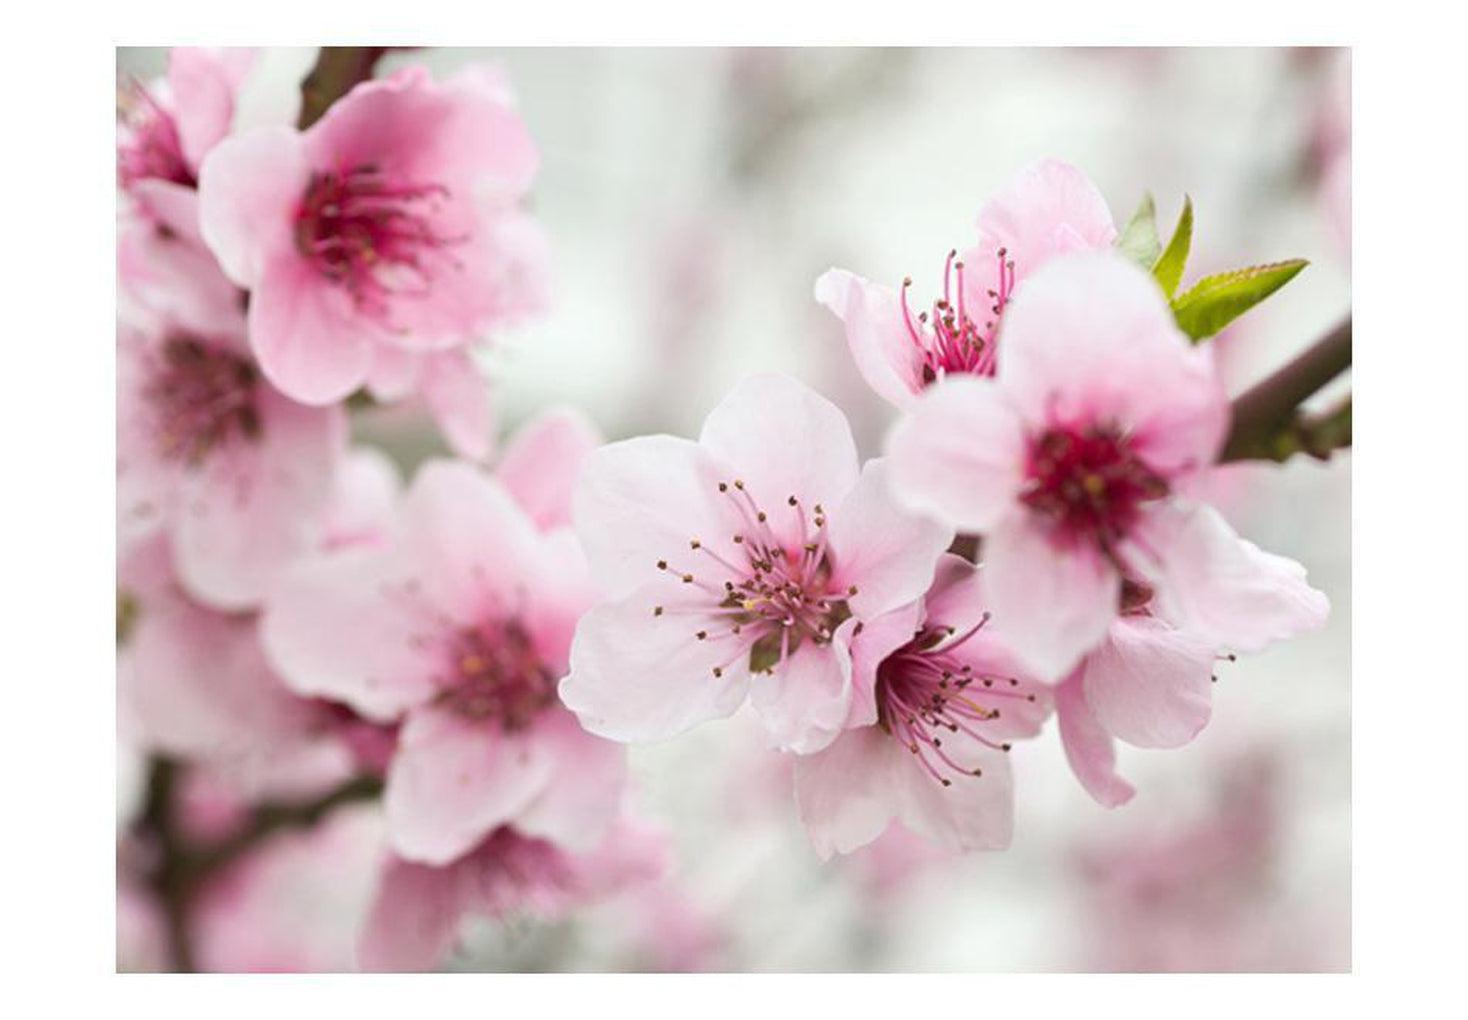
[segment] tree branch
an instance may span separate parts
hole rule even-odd
[[[1350,443],[1350,401],[1317,420],[1303,419],[1298,406],[1351,366],[1352,346],[1352,321],[1348,316],[1340,325],[1285,365],[1233,401],[1232,426],[1219,461],[1226,462],[1249,459],[1283,460],[1295,452],[1307,452],[1314,456],[1327,457],[1331,450]],[[1334,416],[1334,425],[1325,423]]]
[[[341,98],[357,84],[370,79],[377,63],[387,51],[388,47],[321,47],[315,64],[301,84],[302,101],[297,127],[303,131],[313,125],[337,99]]]

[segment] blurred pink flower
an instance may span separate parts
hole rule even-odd
[[[268,651],[292,689],[303,695],[344,702],[369,720],[403,722],[387,777],[385,799],[390,843],[399,856],[432,864],[445,864],[472,848],[492,829],[507,824],[580,850],[595,844],[615,813],[625,773],[622,748],[588,735],[556,701],[555,683],[564,673],[574,622],[594,598],[582,556],[568,528],[542,534],[501,483],[462,463],[435,461],[422,466],[404,499],[395,543],[385,547],[351,547],[298,564],[272,594],[264,613],[263,632]]]
[[[1094,253],[1060,258],[1031,278],[1006,315],[1004,356],[995,382],[956,377],[929,391],[893,432],[889,446],[896,493],[914,506],[982,535],[986,582],[1001,633],[1026,663],[1044,679],[1059,679],[1101,641],[1117,614],[1124,579],[1141,582],[1154,591],[1160,614],[1211,646],[1249,652],[1325,618],[1326,599],[1303,583],[1303,568],[1243,542],[1212,508],[1187,498],[1187,484],[1212,464],[1228,426],[1228,404],[1207,347],[1193,347],[1176,327],[1165,299],[1152,278],[1119,255]]]
[[[662,834],[624,818],[619,818],[597,846],[575,853],[544,839],[530,838],[509,827],[496,828],[463,856],[437,867],[398,858],[388,860],[361,936],[359,956],[362,969],[380,971],[432,970],[452,951],[462,920],[470,915],[500,920],[512,915],[526,915],[545,920],[557,919],[572,909],[659,877],[666,867],[666,846]]]
[[[1077,168],[1050,158],[1027,166],[979,212],[979,242],[956,261],[957,251],[950,252],[944,267],[942,293],[929,312],[914,313],[908,303],[909,278],[898,293],[842,269],[829,270],[815,283],[815,298],[843,320],[855,364],[873,390],[900,409],[909,409],[925,388],[952,374],[994,375],[997,363],[997,341],[1003,314],[1013,294],[1025,279],[1059,254],[1110,248],[1117,235],[1107,204],[1095,185]]]
[[[919,598],[952,532],[928,519],[902,511],[887,493],[885,464],[871,461],[861,472],[847,420],[828,401],[789,377],[766,375],[746,378],[709,414],[698,441],[653,435],[611,444],[590,455],[574,503],[577,529],[596,575],[613,600],[589,611],[576,630],[570,676],[561,684],[561,696],[591,731],[623,741],[659,740],[736,711],[748,694],[773,740],[782,748],[806,754],[826,746],[846,724],[854,696],[849,644],[856,627]]]
[[[439,393],[421,362],[461,348],[490,326],[539,302],[537,272],[544,245],[537,228],[515,209],[534,176],[539,156],[501,81],[469,72],[444,85],[434,84],[423,68],[406,68],[385,79],[358,85],[306,132],[271,126],[232,137],[211,153],[200,173],[202,233],[232,280],[250,290],[249,337],[266,376],[294,398],[317,405],[338,401],[366,383],[384,394],[421,386],[441,412],[452,405],[451,418],[463,413],[465,437],[448,430],[455,443],[478,433],[479,408],[454,388],[453,371]]]
[[[853,633],[850,646],[854,696],[849,728],[826,750],[796,760],[795,787],[800,815],[822,860],[868,844],[885,832],[892,820],[952,851],[1008,846],[1012,829],[1013,798],[1008,741],[1035,735],[1051,709],[1048,688],[1025,677],[1008,650],[992,638],[977,568],[959,557],[945,553],[925,599],[861,624]]]
[[[146,86],[133,80],[120,88],[117,154],[117,182],[146,215],[179,236],[195,240],[199,238],[197,184],[200,165],[209,151],[227,135],[233,121],[237,91],[255,61],[255,50],[242,48],[214,49],[179,47],[170,50],[166,77]]]
[[[317,520],[332,500],[335,466],[346,442],[346,421],[341,408],[311,408],[288,399],[263,380],[243,340],[243,318],[232,286],[217,287],[218,272],[176,241],[161,240],[154,246],[181,254],[175,265],[142,259],[155,273],[143,279],[123,260],[120,285],[124,293],[139,295],[118,328],[117,433],[118,536],[122,551],[160,531],[167,534],[180,581],[195,598],[222,609],[239,610],[256,605],[277,571],[313,544]]]
[[[356,940],[372,899],[383,854],[380,811],[372,805],[342,806],[312,828],[276,834],[206,882],[195,901],[190,921],[197,966],[206,972],[336,972],[356,970]]]

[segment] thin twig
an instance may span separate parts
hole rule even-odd
[[[321,47],[315,64],[301,84],[302,101],[297,127],[304,130],[314,124],[336,100],[342,97],[356,85],[371,78],[377,63],[387,51],[388,47]]]
[[[1232,426],[1219,462],[1253,459],[1280,460],[1281,436],[1300,426],[1300,404],[1350,367],[1352,351],[1352,320],[1348,318],[1290,362],[1234,400]],[[1347,405],[1345,436],[1349,442],[1349,409]]]

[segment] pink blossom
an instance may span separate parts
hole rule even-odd
[[[965,530],[982,532],[987,589],[1000,613],[1001,631],[1029,666],[1044,678],[1059,678],[1101,640],[1116,617],[1125,579],[1154,590],[1159,614],[1213,647],[1248,652],[1323,620],[1326,601],[1303,582],[1303,569],[1243,542],[1212,508],[1189,499],[1185,489],[1214,462],[1228,423],[1228,405],[1208,347],[1193,347],[1176,327],[1166,302],[1150,276],[1115,254],[1090,253],[1060,258],[1031,278],[1006,315],[1003,359],[994,382],[956,377],[930,390],[896,428],[889,445],[896,490],[903,498]]]
[[[210,878],[199,891],[190,922],[198,968],[210,972],[342,972],[356,969],[356,937],[371,905],[383,852],[381,812],[372,805],[341,807],[310,829],[281,832]]]
[[[800,815],[822,860],[864,846],[883,834],[892,820],[950,850],[995,849],[1007,846],[1011,838],[1013,793],[1008,754],[1011,740],[1035,735],[1051,707],[1048,688],[1024,676],[1008,650],[993,638],[976,567],[955,555],[944,554],[925,599],[864,623],[851,638],[850,653],[858,698],[852,703],[855,727],[846,731],[826,750],[796,760],[795,786]]]
[[[909,409],[925,388],[952,374],[994,375],[997,364],[997,346],[1003,312],[1022,282],[1056,256],[1071,252],[1107,249],[1118,236],[1105,200],[1092,182],[1073,166],[1051,159],[1030,164],[982,208],[978,220],[979,242],[960,257],[952,250],[945,261],[941,296],[934,301],[931,311],[913,311],[908,296],[912,279],[905,280],[898,292],[841,269],[830,270],[815,283],[815,298],[844,321],[850,351],[861,373],[873,390],[900,409]]]
[[[286,398],[262,378],[244,342],[243,320],[233,287],[218,287],[218,272],[183,253],[178,264],[151,262],[155,274],[145,282],[124,267],[121,286],[136,297],[118,331],[117,433],[118,533],[122,549],[159,531],[167,534],[180,580],[195,598],[222,609],[245,609],[256,605],[276,572],[315,542],[315,523],[332,498],[335,467],[345,445],[346,421],[341,408],[310,408]],[[188,253],[178,242],[163,240],[153,248]]]
[[[453,950],[460,924],[469,915],[499,920],[511,915],[527,915],[546,920],[559,918],[571,909],[657,878],[665,869],[667,852],[662,834],[621,817],[596,847],[576,853],[545,839],[526,837],[511,827],[498,827],[460,858],[438,867],[394,857],[385,865],[375,899],[361,935],[359,958],[362,969],[381,971],[431,970]]]
[[[1141,748],[1177,748],[1190,742],[1209,723],[1214,668],[1220,659],[1234,659],[1233,653],[1220,653],[1216,645],[1166,621],[1150,603],[1151,591],[1130,581],[1123,585],[1123,612],[1110,624],[1106,636],[1057,687],[1055,698],[1060,734],[1071,769],[1095,800],[1111,808],[1130,801],[1135,789],[1116,773],[1114,738]],[[1277,603],[1269,608],[1279,639],[1320,626],[1329,611],[1324,596],[1307,586],[1303,569],[1292,561],[1265,553],[1243,539],[1236,540]]]
[[[294,398],[317,405],[338,401],[371,379],[375,387],[410,370],[400,363],[461,347],[527,303],[527,240],[537,232],[515,209],[534,176],[538,155],[523,122],[507,103],[503,86],[475,73],[436,85],[422,68],[406,68],[385,79],[359,85],[305,132],[271,126],[229,138],[207,158],[200,174],[201,231],[230,277],[251,292],[248,335],[266,376]]]
[[[887,465],[872,461],[861,471],[847,421],[832,404],[791,378],[771,375],[746,378],[708,416],[698,442],[664,435],[635,438],[604,447],[590,456],[574,501],[577,530],[596,575],[613,599],[588,612],[576,630],[569,677],[561,684],[561,696],[592,732],[623,741],[657,740],[677,734],[705,720],[731,715],[749,696],[775,744],[804,754],[827,745],[846,724],[855,695],[849,645],[856,627],[913,601],[923,593],[952,532],[928,519],[902,511],[887,493]]]
[[[177,235],[198,239],[198,206],[196,188],[201,163],[210,150],[226,136],[233,121],[237,93],[256,56],[254,49],[212,49],[179,47],[170,51],[166,77],[148,86],[132,81],[120,89],[117,158],[118,183],[147,215]]]
[[[436,461],[423,465],[403,501],[396,539],[389,547],[350,547],[300,563],[272,594],[264,613],[263,632],[268,652],[291,687],[302,695],[343,702],[369,720],[402,722],[384,793],[390,844],[406,858],[440,866],[464,853],[500,824],[580,849],[596,843],[615,812],[625,770],[621,748],[588,735],[556,701],[555,683],[564,673],[574,622],[593,599],[583,559],[568,528],[541,533],[500,482],[463,463]]]

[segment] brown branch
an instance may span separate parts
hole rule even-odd
[[[315,64],[301,84],[302,101],[297,127],[304,130],[314,124],[334,102],[346,94],[356,85],[371,78],[377,63],[387,51],[388,47],[321,47]]]
[[[1219,460],[1225,462],[1252,459],[1282,460],[1296,452],[1308,452],[1316,456],[1328,456],[1331,449],[1350,443],[1350,401],[1315,423],[1301,416],[1300,405],[1352,365],[1352,322],[1349,317],[1301,354],[1234,400],[1231,429]],[[1344,421],[1327,426],[1323,420],[1344,413]],[[1333,446],[1320,445],[1329,440],[1336,442]],[[1339,442],[1344,424],[1344,443]]]

